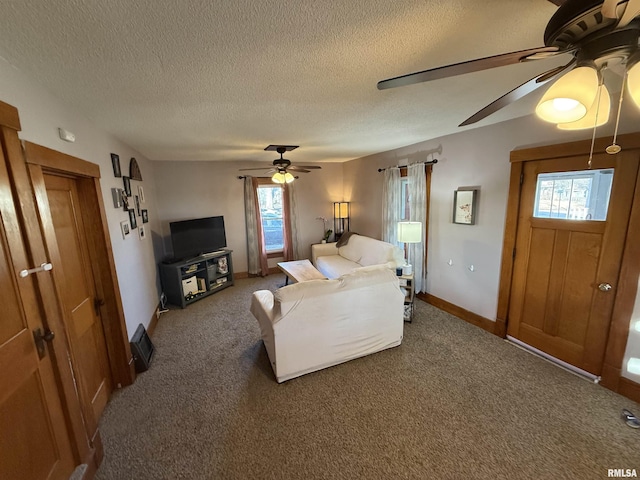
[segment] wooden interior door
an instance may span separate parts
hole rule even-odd
[[[62,274],[61,294],[73,365],[77,375],[85,418],[90,436],[97,430],[98,421],[106,405],[112,391],[112,382],[104,330],[99,313],[102,300],[97,298],[93,272],[88,249],[86,232],[76,182],[73,178],[45,173],[44,178],[50,212],[60,258]]]
[[[613,169],[613,178],[606,219],[601,221],[534,217],[534,211],[538,174],[557,172],[575,172],[587,170],[585,156],[531,161],[524,163],[508,321],[508,335],[597,376],[601,373],[619,274],[638,168],[638,150],[612,156],[604,154],[594,156],[592,169]]]
[[[19,271],[32,268],[25,240],[22,234],[22,220],[17,214],[3,149],[0,149],[0,386],[0,479],[68,479],[74,469],[74,459],[62,407],[49,344],[60,340],[53,337],[47,342],[41,341],[42,349],[39,355],[35,342],[34,331],[47,332],[48,328],[44,321],[42,298],[39,293],[36,277],[40,275],[51,275],[47,272],[34,273],[25,277],[18,276]],[[64,332],[53,332],[60,335]]]

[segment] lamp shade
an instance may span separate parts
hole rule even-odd
[[[405,243],[418,243],[422,241],[422,222],[398,222],[398,241]]]
[[[349,218],[349,202],[335,202],[334,205],[334,217],[337,218],[344,219]]]
[[[610,95],[608,90],[604,84],[599,87],[601,90],[599,103],[596,99],[584,117],[574,122],[558,124],[558,128],[564,130],[576,130],[593,128],[596,126],[601,126],[607,123],[609,118],[611,106]]]
[[[636,105],[640,108],[640,60],[636,64],[631,67],[628,71],[627,80],[627,85],[629,93],[633,100]]]
[[[575,68],[556,81],[546,92],[536,107],[536,113],[541,119],[553,123],[566,123],[576,121],[584,117],[594,102],[596,97],[599,83],[597,71],[591,67],[584,66]]]

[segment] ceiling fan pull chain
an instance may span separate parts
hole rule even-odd
[[[598,119],[600,111],[600,104],[604,82],[604,71],[606,68],[606,64],[599,73],[599,83],[597,96],[596,101],[596,110],[592,137],[589,157],[588,162],[588,169],[592,169],[592,161],[594,149],[596,134],[598,123]]]
[[[613,143],[607,147],[606,147],[605,151],[609,154],[613,155],[618,153],[621,151],[621,147],[616,143],[620,117],[621,113],[623,100],[624,96],[624,92],[626,85],[627,72],[625,70],[622,80],[622,85],[619,100],[618,110],[617,115],[616,122],[613,139]]]

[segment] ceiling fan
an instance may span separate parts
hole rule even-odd
[[[569,69],[568,73],[559,78],[541,100],[536,111],[543,119],[567,126],[587,116],[587,111],[594,105],[595,117],[604,116],[603,102],[609,101],[608,95],[596,92],[604,83],[602,73],[605,68],[614,70],[621,66],[629,73],[624,75],[633,100],[640,106],[640,52],[638,45],[640,34],[640,0],[565,0],[551,18],[544,31],[544,46],[452,64],[379,81],[377,86],[380,90],[440,79],[522,62],[547,58],[562,54],[570,54],[574,57],[566,64],[540,74],[512,90],[474,114],[458,126],[464,126],[476,123],[543,85]],[[580,107],[580,112],[568,116],[573,119],[568,121],[546,119],[538,110],[548,94],[568,76],[580,78],[580,74],[587,74],[591,86],[588,97]],[[550,103],[554,107],[569,109],[568,104],[562,105]],[[567,88],[574,90],[577,78],[573,78],[573,84]],[[588,128],[577,124],[574,128]],[[592,121],[590,127],[595,128]],[[607,116],[609,106],[607,102]]]
[[[283,158],[284,153],[298,148],[298,146],[286,145],[270,145],[265,148],[265,151],[276,151],[280,154],[280,158],[273,160],[271,167],[246,168],[240,169],[240,171],[261,170],[267,169],[266,174],[270,174],[273,173],[272,180],[275,183],[291,183],[296,178],[289,171],[304,173],[308,173],[313,169],[321,169],[321,166],[311,166],[307,165],[303,166],[297,165],[292,165],[290,160]]]

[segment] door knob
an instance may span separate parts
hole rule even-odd
[[[607,283],[600,283],[598,287],[600,291],[606,292],[610,291],[612,288],[611,284]]]
[[[39,328],[33,332],[34,340],[40,358],[43,358],[45,354],[45,342],[51,342],[55,338],[55,334],[52,330],[47,330],[44,332]]]

